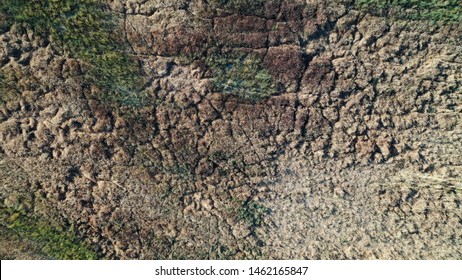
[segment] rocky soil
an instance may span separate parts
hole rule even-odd
[[[0,35],[0,68],[17,72],[18,97],[0,105],[0,198],[4,207],[19,207],[65,226],[73,225],[77,234],[105,258],[136,259],[259,259],[461,259],[462,252],[462,29],[460,24],[439,25],[426,21],[404,21],[359,11],[350,1],[317,0],[297,1],[267,1],[263,9],[246,14],[218,9],[204,0],[112,0],[109,5],[123,27],[119,34],[125,38],[149,79],[144,88],[153,102],[140,108],[118,107],[94,98],[95,88],[82,87],[80,61],[55,53],[53,46],[30,33],[21,34],[11,29]],[[224,52],[238,51],[259,56],[277,84],[278,95],[252,102],[213,91],[210,70],[197,58],[218,47]],[[14,241],[2,227],[1,245]],[[17,258],[40,257],[18,253]]]

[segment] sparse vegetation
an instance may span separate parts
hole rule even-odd
[[[252,200],[248,201],[246,201],[242,202],[238,210],[238,219],[241,220],[245,221],[249,226],[253,227],[257,227],[261,226],[263,221],[263,217],[269,213],[269,209],[262,205]]]
[[[223,56],[214,55],[207,59],[208,67],[212,70],[214,89],[220,92],[240,97],[247,100],[253,101],[257,101],[261,99],[266,98],[272,95],[276,92],[273,83],[272,78],[268,70],[262,66],[262,63],[260,59],[252,55],[240,55],[236,56],[228,55],[221,55]]]
[[[243,14],[248,14],[254,12],[254,11],[262,8],[266,0],[211,0],[210,3],[211,3],[213,7],[223,9],[227,11],[235,12]]]
[[[4,21],[1,28],[7,30],[12,24],[17,24],[20,30],[25,31],[29,29],[33,31],[35,35],[47,40],[56,50],[68,56],[80,59],[85,69],[85,79],[88,84],[96,85],[101,89],[103,97],[126,104],[135,104],[134,99],[139,91],[142,80],[140,76],[141,71],[135,60],[128,56],[124,49],[123,44],[114,40],[113,32],[117,27],[111,14],[107,12],[102,2],[97,0],[65,0],[61,1],[51,0],[3,0],[0,4],[0,13]]]
[[[2,207],[0,210],[0,225],[5,227],[11,230],[21,238],[25,242],[31,242],[38,245],[37,246],[40,250],[39,254],[45,258],[56,259],[69,259],[73,260],[78,259],[97,259],[97,254],[72,234],[72,232],[65,230],[61,230],[52,226],[42,219],[28,215],[23,211]]]
[[[383,14],[390,10],[394,9],[394,15],[401,19],[410,20],[428,20],[445,23],[460,23],[462,20],[462,4],[460,0],[449,0],[445,1],[435,0],[357,0],[356,4],[361,8],[376,14]]]
[[[18,95],[14,82],[15,82],[15,73],[11,72],[8,72],[3,69],[0,69],[0,105],[8,101]]]

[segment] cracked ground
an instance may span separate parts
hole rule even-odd
[[[346,1],[317,0],[295,1],[282,0],[266,1],[261,9],[245,13],[216,9],[213,1],[114,0],[107,2],[119,25],[117,36],[126,43],[131,55],[137,58],[148,81],[142,86],[152,103],[137,108],[115,107],[93,97],[98,88],[82,86],[79,79],[83,72],[80,60],[55,51],[52,43],[38,38],[31,32],[21,33],[12,28],[0,34],[0,67],[22,73],[15,81],[20,93],[18,98],[0,104],[0,197],[2,207],[15,207],[45,218],[60,227],[70,228],[102,258],[121,259],[462,259],[462,31],[460,23],[440,25],[421,20],[408,21],[369,13]],[[275,82],[277,93],[268,98],[251,101],[216,91],[212,85],[213,73],[200,58],[217,50],[223,53],[239,52],[257,57]],[[24,242],[16,251],[0,251],[2,258],[45,258],[36,244]],[[7,248],[22,242],[14,232],[2,225],[1,243]]]

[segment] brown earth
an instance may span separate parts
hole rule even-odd
[[[205,1],[111,0],[111,9],[121,16],[125,36],[150,79],[145,88],[156,104],[139,109],[115,108],[92,97],[92,89],[81,87],[79,61],[55,54],[52,47],[30,34],[20,36],[12,30],[0,35],[0,66],[22,73],[17,83],[21,91],[21,97],[0,106],[0,197],[4,206],[13,207],[20,201],[27,210],[76,225],[80,237],[98,247],[99,253],[108,258],[137,259],[170,258],[363,259],[462,259],[462,41],[460,25],[439,26],[425,21],[402,21],[373,16],[356,10],[345,2],[325,0],[295,1],[271,1],[259,13],[243,15],[212,9]],[[182,56],[202,54],[218,46],[224,50],[239,50],[260,56],[281,90],[276,96],[254,103],[212,91],[209,73],[199,62],[186,63]],[[269,209],[260,225],[239,218],[248,199]],[[1,245],[12,241],[2,229]],[[29,258],[18,253],[16,258]]]

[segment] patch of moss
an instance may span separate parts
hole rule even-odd
[[[241,55],[237,56],[229,55],[213,55],[207,59],[207,66],[211,69],[213,77],[213,83],[215,90],[227,94],[233,95],[247,100],[254,101],[269,97],[276,93],[271,76],[268,70],[262,64],[262,60],[252,55]]]
[[[116,28],[114,18],[102,1],[96,0],[1,0],[0,5],[1,17],[5,18],[6,26],[16,24],[24,31],[28,29],[32,30],[34,34],[47,40],[58,50],[70,57],[81,59],[84,65],[86,82],[97,86],[104,92],[103,97],[123,103],[132,103],[142,84],[141,71],[135,60],[126,53],[123,44],[115,40],[114,32]],[[3,25],[2,29],[7,28]]]
[[[97,254],[75,236],[72,232],[58,229],[58,228],[52,226],[44,220],[37,217],[33,217],[27,214],[23,211],[2,207],[0,210],[0,224],[5,227],[11,230],[26,242],[31,242],[37,245],[40,250],[39,254],[47,258],[65,260],[93,260],[98,258]]]
[[[361,9],[366,10],[375,14],[384,14],[388,11],[394,9],[394,15],[400,19],[409,20],[430,20],[435,22],[448,23],[460,23],[462,20],[462,4],[460,0],[448,0],[444,1],[438,0],[356,0],[356,5],[360,7]]]

